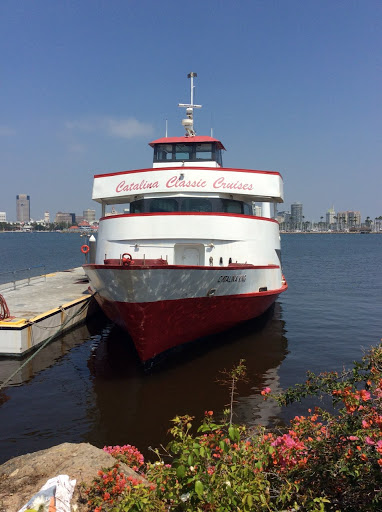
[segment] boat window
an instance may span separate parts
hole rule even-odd
[[[223,211],[227,213],[233,213],[242,214],[243,212],[243,203],[240,201],[233,200],[227,199],[222,199]]]
[[[188,142],[181,144],[157,144],[154,148],[154,162],[181,161],[191,161],[195,162],[200,161],[216,161],[221,166],[223,165],[222,160],[222,150],[217,148],[217,142],[207,143],[196,143]]]
[[[202,144],[195,144],[196,154],[195,158],[197,159],[195,160],[213,160],[212,149],[212,144],[208,143],[203,143],[205,144],[200,143]]]
[[[143,213],[144,211],[145,202],[142,198],[142,200],[138,200],[131,203],[130,206],[130,213]]]
[[[193,145],[191,144],[176,144],[175,147],[175,156],[176,160],[190,160],[192,159]]]
[[[178,211],[178,203],[176,199],[170,198],[156,198],[158,199],[154,199],[150,200],[150,207],[149,211],[152,212],[174,212]]]
[[[205,213],[220,212],[235,214],[242,214],[250,216],[254,215],[251,205],[242,201],[218,198],[192,197],[185,197],[171,198],[164,198],[142,199],[130,203],[130,213],[137,214],[151,212],[151,213],[158,212],[197,212]]]
[[[243,203],[243,213],[246,215],[253,215],[252,208],[249,204],[245,203]]]
[[[201,198],[187,198],[182,201],[181,210],[181,211],[186,212],[212,212],[212,205],[210,200],[209,199]]]
[[[215,155],[213,159],[214,160],[221,166],[223,166],[222,155],[222,150],[217,148],[215,148]]]
[[[161,161],[166,160],[172,160],[172,155],[173,145],[171,144],[160,144],[155,148],[156,152],[156,159]]]

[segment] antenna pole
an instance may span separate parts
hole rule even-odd
[[[188,77],[190,77],[191,81],[190,84],[191,82],[191,105],[193,105],[194,89],[193,81],[194,75],[197,76],[195,72],[194,74],[193,72],[189,74]]]
[[[201,105],[196,105],[193,103],[194,97],[194,89],[193,80],[195,76],[196,78],[198,73],[192,72],[187,75],[191,80],[191,91],[190,97],[191,95],[191,104],[179,104],[178,106],[186,108],[187,119],[182,120],[182,124],[186,130],[186,136],[191,136],[191,137],[196,135],[193,125],[193,108],[201,108]]]

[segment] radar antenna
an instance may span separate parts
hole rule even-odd
[[[182,120],[182,124],[186,131],[186,137],[192,137],[196,135],[193,124],[193,108],[202,108],[202,105],[197,105],[193,104],[194,91],[194,87],[193,82],[194,77],[197,77],[197,73],[192,72],[187,75],[191,80],[191,99],[190,104],[178,104],[179,108],[180,107],[186,108],[186,112],[187,118]]]

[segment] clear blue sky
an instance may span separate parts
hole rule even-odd
[[[211,127],[227,149],[224,166],[280,171],[284,177],[285,204],[278,209],[289,209],[292,202],[302,201],[306,219],[318,219],[333,205],[336,210],[361,210],[362,219],[382,215],[382,136],[381,132],[382,60],[382,0],[261,0],[241,1],[195,0],[191,2],[140,0],[84,0],[66,1],[40,0],[1,0],[0,5],[1,90],[0,103],[0,211],[7,211],[7,220],[16,220],[15,195],[25,192],[31,196],[31,214],[34,219],[41,219],[47,209],[53,218],[58,210],[79,213],[97,205],[91,201],[92,178],[95,173],[150,167],[152,157],[148,141],[165,135],[165,118],[169,124],[169,135],[183,135],[180,121],[184,113],[176,104],[189,101],[189,81],[186,76],[191,70],[197,72],[195,100],[204,107],[196,113],[196,130],[199,135],[209,135]]]

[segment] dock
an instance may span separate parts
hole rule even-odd
[[[89,314],[89,307],[92,296],[88,289],[88,281],[81,266],[70,270],[57,272],[22,281],[13,282],[0,285],[0,293],[5,301],[10,317],[0,320],[0,357],[21,357],[45,343],[83,322]]]

